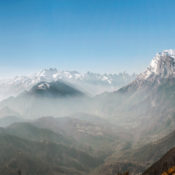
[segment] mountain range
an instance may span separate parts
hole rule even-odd
[[[66,81],[58,78],[57,69],[51,69],[47,74],[44,72],[38,75],[39,80],[35,81],[28,81],[30,86],[26,86],[19,94],[14,97],[10,97],[0,102],[1,119],[0,123],[3,128],[0,129],[2,137],[2,141],[10,147],[16,144],[9,157],[14,156],[16,160],[7,161],[1,151],[2,157],[2,166],[0,166],[0,172],[9,172],[4,174],[10,175],[10,172],[17,171],[22,166],[27,167],[25,173],[25,168],[21,170],[24,175],[30,174],[29,168],[26,163],[31,161],[31,167],[36,171],[35,161],[38,160],[38,167],[47,167],[46,172],[55,175],[59,170],[61,174],[78,174],[82,175],[86,174],[95,175],[114,175],[129,171],[131,175],[135,175],[144,172],[151,172],[155,171],[161,174],[165,169],[161,169],[161,171],[157,171],[156,166],[152,165],[154,170],[148,169],[154,162],[159,160],[166,152],[175,146],[175,135],[174,131],[175,121],[175,50],[166,50],[159,53],[155,56],[146,70],[137,76],[134,80],[115,91],[107,92],[92,96],[83,89],[87,86],[80,86],[77,84],[86,80],[74,71],[73,82],[70,74],[66,74],[67,79],[71,79],[71,81]],[[24,149],[23,156],[18,159],[15,155],[19,143],[25,147],[20,147],[20,153]],[[29,153],[33,150],[26,145],[33,145],[34,155]],[[52,147],[56,154],[52,159],[48,154],[53,155]],[[109,81],[105,80],[109,86],[113,86]],[[173,158],[170,158],[170,166],[173,166],[172,162]],[[93,80],[99,85],[97,79]],[[39,151],[42,147],[44,151]],[[60,160],[65,160],[62,164]],[[89,82],[93,83],[92,78]],[[41,168],[38,172],[42,173]],[[19,84],[22,83],[20,78]],[[96,88],[96,84],[92,87]],[[2,146],[2,150],[6,149]],[[42,144],[49,144],[46,146]],[[75,151],[77,155],[73,154]],[[91,161],[94,162],[92,166]],[[168,155],[173,152],[172,150]]]
[[[174,140],[175,112],[174,107],[175,103],[175,76],[174,78],[175,70],[175,51],[171,50],[165,50],[155,56],[146,70],[142,73],[131,83],[115,92],[101,95],[97,97],[97,103],[102,102],[99,111],[103,117],[109,116],[113,122],[126,129],[129,129],[130,133],[133,133],[132,143],[120,150],[114,151],[112,155],[107,158],[105,162],[94,174],[114,175],[118,172],[123,171],[130,170],[130,173],[134,175],[141,172],[146,168],[156,161],[171,148],[175,146]],[[152,175],[152,172],[147,174]]]
[[[61,81],[42,81],[33,86],[30,90],[24,92],[15,97],[6,99],[0,103],[0,109],[8,108],[24,117],[31,117],[35,118],[45,116],[63,116],[81,112],[99,116],[108,120],[116,125],[132,132],[139,130],[137,138],[140,139],[143,135],[146,141],[150,141],[155,137],[159,138],[173,130],[175,122],[174,118],[175,114],[174,104],[175,98],[175,52],[172,50],[166,50],[159,53],[155,56],[146,70],[142,73],[138,75],[134,81],[114,92],[103,93],[94,97],[89,96],[80,89],[76,88],[73,84]],[[49,80],[57,76],[55,69],[46,75],[44,71],[39,77],[45,77]],[[59,98],[62,96],[70,96],[73,98]],[[144,126],[145,121],[149,121],[149,125]],[[51,96],[53,98],[41,98],[41,97]]]
[[[175,58],[175,52],[171,50],[165,50],[155,56],[151,62],[150,66],[144,72],[137,76],[135,80],[126,86],[122,87],[117,91],[111,93],[107,93],[97,96],[96,104],[99,108],[99,115],[103,115],[105,117],[109,117],[117,123],[124,127],[129,128],[127,127],[137,130],[139,134],[146,136],[153,137],[159,136],[169,132],[173,131],[175,122],[174,117],[175,111],[174,107],[175,97],[175,76],[174,78],[175,70],[175,66],[174,62]],[[148,125],[145,125],[145,121],[149,123]],[[152,135],[154,132],[154,136]],[[101,103],[101,105],[98,104]]]
[[[26,90],[30,89],[35,85],[39,83],[45,81],[43,82],[64,81],[67,83],[70,83],[79,89],[81,89],[87,93],[91,95],[95,95],[101,93],[105,91],[112,91],[118,89],[123,86],[135,79],[136,75],[137,74],[134,74],[130,75],[126,73],[112,74],[102,74],[89,72],[85,73],[81,73],[76,71],[59,71],[55,68],[52,68],[48,69],[44,69],[37,73],[35,73],[29,76],[17,76],[13,78],[7,79],[1,79],[0,82],[0,99],[4,99],[11,96],[15,96]]]

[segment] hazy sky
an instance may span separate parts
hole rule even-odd
[[[89,71],[100,72],[119,72],[123,71],[132,72],[142,72],[147,66],[156,52],[171,48],[175,48],[175,0],[0,0],[0,77],[7,76],[11,76],[17,74],[24,74],[39,70],[43,68],[55,67],[62,70],[77,70],[81,72]]]

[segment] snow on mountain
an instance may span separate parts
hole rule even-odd
[[[0,99],[2,99],[6,98],[10,96],[15,96],[23,91],[28,90],[35,85],[40,82],[44,81],[49,82],[61,80],[72,84],[80,89],[93,95],[104,92],[105,91],[111,91],[116,90],[134,80],[136,76],[135,74],[131,75],[127,74],[128,73],[110,74],[102,74],[89,72],[85,73],[80,73],[76,71],[59,71],[55,68],[49,68],[51,69],[47,69],[41,70],[41,71],[30,76],[17,76],[13,78],[9,79],[5,79],[0,80]]]
[[[160,82],[160,79],[165,78],[175,78],[175,50],[169,49],[171,50],[164,50],[163,52],[157,53],[147,68],[145,72],[142,73],[136,77],[136,74],[130,75],[126,73],[112,74],[102,74],[90,72],[85,73],[81,73],[76,71],[59,71],[55,68],[45,69],[41,71],[30,76],[17,76],[11,79],[0,80],[0,99],[6,98],[10,96],[15,96],[23,91],[28,90],[35,85],[40,82],[44,81],[49,82],[61,80],[61,81],[65,81],[72,84],[83,91],[88,93],[94,95],[101,93],[105,91],[114,91],[130,83],[134,80],[136,81],[132,82],[139,87],[145,84],[145,82]]]
[[[44,90],[49,88],[50,86],[50,84],[48,83],[43,83],[38,85],[38,89]]]
[[[137,79],[140,80],[154,81],[154,80],[162,78],[171,78],[175,77],[175,50],[169,49],[171,50],[164,50],[163,52],[157,53],[155,57],[152,60],[149,66],[144,73],[140,74]]]

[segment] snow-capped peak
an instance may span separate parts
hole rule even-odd
[[[47,81],[52,81],[52,80],[54,77],[58,72],[59,71],[55,68],[51,68],[47,69],[44,69],[39,72],[35,74],[35,77],[39,78],[42,82],[42,79],[47,79]]]
[[[175,75],[175,50],[169,49],[170,50],[165,50],[162,52],[157,53],[155,57],[152,60],[149,66],[144,73],[140,74],[138,78],[140,79],[149,80],[153,81],[156,76],[156,78],[158,77],[163,78],[174,77]]]
[[[169,50],[165,50],[156,54],[156,56],[166,56],[175,57],[175,50],[171,49],[167,49]]]
[[[48,82],[59,81],[59,80],[67,82],[93,95],[95,95],[101,93],[105,91],[111,91],[116,90],[121,87],[129,83],[135,79],[136,78],[136,74],[130,75],[126,73],[112,74],[104,74],[89,72],[85,73],[81,73],[76,71],[62,71],[58,70],[55,68],[51,68],[49,69],[45,69],[38,72],[30,76],[19,76],[6,80],[0,80],[0,100],[6,98],[10,96],[15,96],[23,91],[31,89],[33,86],[38,84],[39,83],[44,82]],[[48,88],[47,84],[42,84],[42,85],[37,88],[43,89],[44,88]]]

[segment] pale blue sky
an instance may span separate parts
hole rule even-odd
[[[76,70],[82,72],[90,71],[97,72],[119,72],[126,71],[130,73],[143,71],[147,66],[156,52],[171,48],[175,48],[175,0],[0,0],[0,77],[7,76],[12,76],[18,74],[26,74],[37,71],[44,68],[55,67],[62,70]]]

